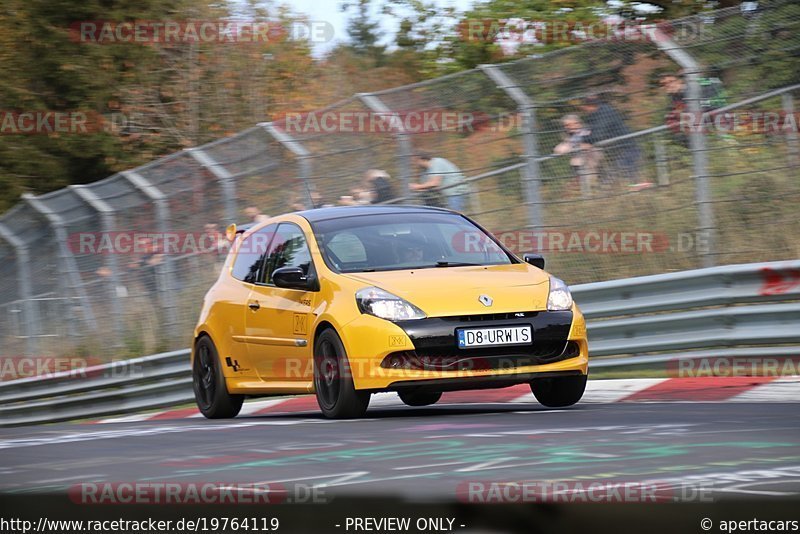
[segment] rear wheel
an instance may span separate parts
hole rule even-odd
[[[398,393],[399,396],[402,402],[409,406],[418,407],[432,405],[439,401],[442,396],[442,392],[418,391],[404,391]]]
[[[349,364],[343,344],[336,332],[331,329],[326,329],[316,339],[314,349],[314,381],[316,396],[323,415],[328,418],[335,419],[357,418],[365,415],[370,399],[370,393],[355,389]]]
[[[555,408],[571,406],[577,403],[582,397],[585,390],[587,379],[587,375],[577,375],[573,376],[536,378],[530,384],[532,392],[539,403],[547,407]]]
[[[209,337],[204,336],[196,343],[193,370],[193,386],[196,402],[200,412],[208,419],[233,418],[240,412],[244,399],[244,395],[232,395],[228,393],[223,374],[219,364],[218,354],[214,344]]]

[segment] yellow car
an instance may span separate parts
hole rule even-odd
[[[520,260],[480,226],[463,215],[443,209],[412,206],[361,206],[317,209],[279,216],[246,229],[227,228],[232,247],[218,280],[206,294],[194,337],[192,360],[194,390],[199,410],[208,418],[236,417],[246,397],[314,393],[325,417],[352,418],[365,414],[372,392],[395,391],[408,406],[436,404],[444,391],[494,388],[529,383],[538,402],[549,407],[565,407],[581,400],[587,380],[588,349],[584,319],[564,282],[545,272],[543,257],[528,253]]]

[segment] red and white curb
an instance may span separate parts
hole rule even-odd
[[[800,402],[800,376],[782,377],[723,377],[590,380],[581,403],[652,402]],[[502,389],[462,391],[445,393],[438,405],[458,405],[504,403],[536,403],[527,383]],[[318,413],[319,409],[313,394],[304,396],[245,402],[239,417],[268,415],[273,414]],[[202,417],[195,407],[119,417],[100,420],[92,423],[113,423],[181,419]],[[380,408],[405,406],[395,393],[380,393],[373,396],[369,408]]]

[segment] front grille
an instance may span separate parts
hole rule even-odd
[[[525,311],[521,312],[479,314],[445,317],[433,317],[420,320],[397,321],[397,325],[404,330],[413,344],[414,351],[404,351],[394,363],[409,368],[451,370],[474,369],[495,369],[510,368],[548,363],[562,359],[568,346],[568,338],[573,318],[572,312]],[[460,349],[457,343],[458,328],[509,327],[531,326],[533,334],[533,345],[500,345]],[[397,368],[394,364],[388,368]]]
[[[538,312],[513,312],[509,313],[482,314],[459,316],[441,317],[440,319],[447,322],[469,322],[467,323],[486,321],[501,321],[535,317],[540,313]]]

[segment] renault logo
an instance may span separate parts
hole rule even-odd
[[[479,295],[479,300],[484,306],[488,307],[492,306],[493,302],[493,299],[487,295]]]

